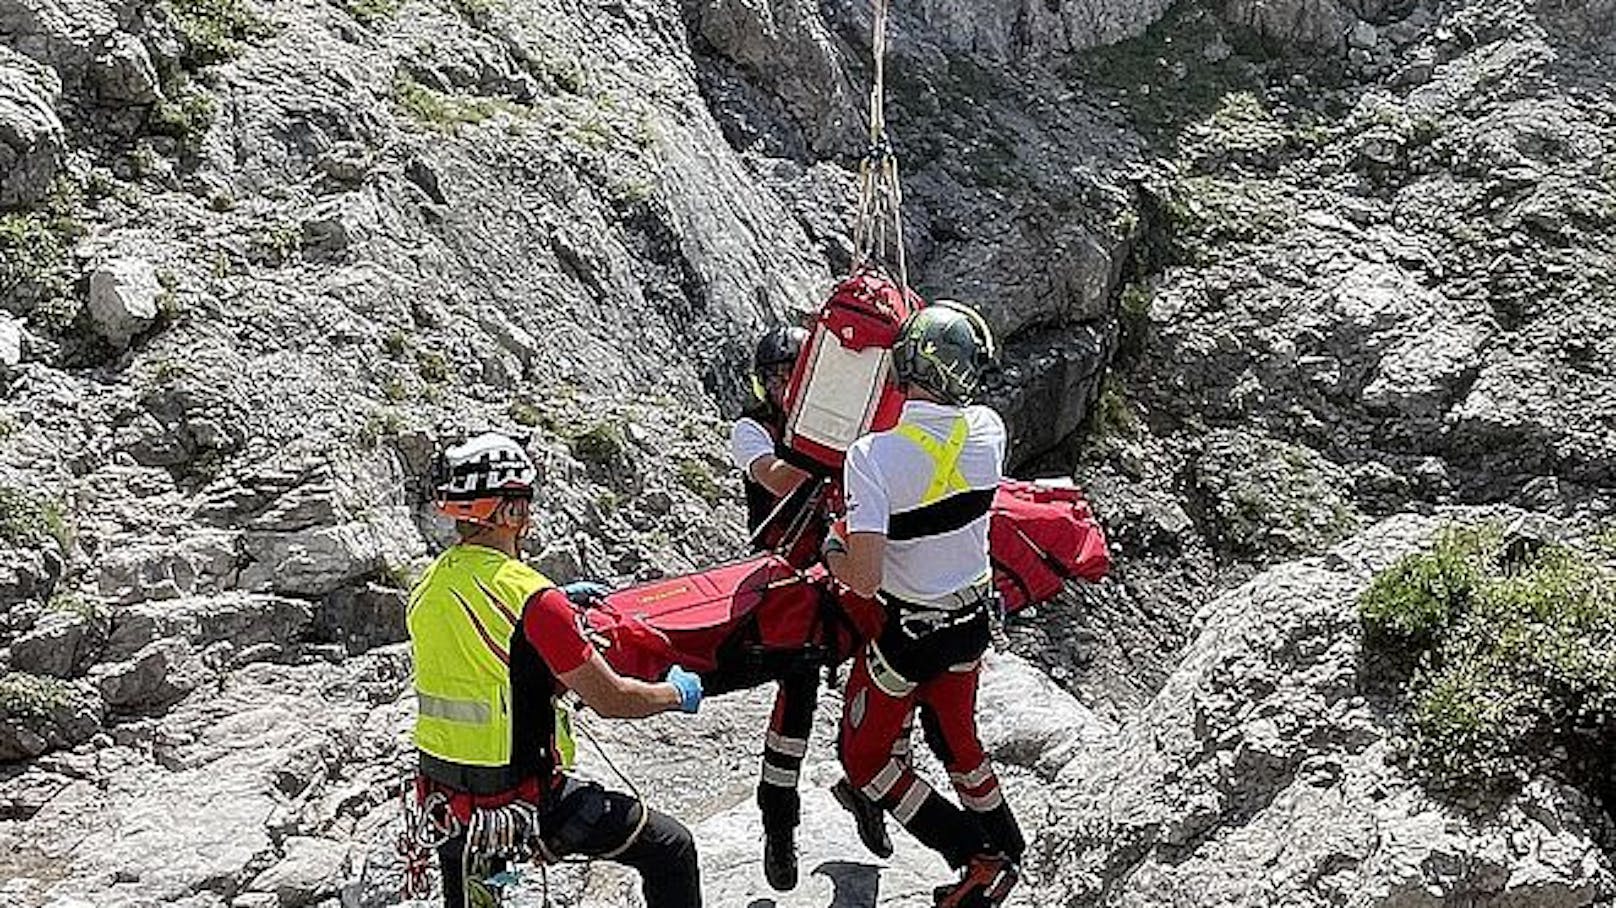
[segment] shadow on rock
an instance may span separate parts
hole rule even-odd
[[[827,908],[875,908],[880,886],[880,867],[872,864],[841,861],[827,861],[817,866],[813,872],[828,877],[832,882],[834,889],[832,901]]]

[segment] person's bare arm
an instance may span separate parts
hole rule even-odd
[[[833,576],[859,595],[872,598],[880,588],[883,573],[884,553],[888,538],[882,533],[859,532],[849,534],[846,540],[846,551],[827,550],[824,559],[826,566]]]
[[[586,705],[602,716],[610,718],[638,718],[680,708],[681,700],[678,690],[670,683],[650,683],[620,675],[596,652],[584,663],[572,671],[558,675],[559,680],[579,695]]]
[[[788,495],[810,477],[808,473],[778,457],[764,456],[756,459],[749,468],[752,479],[760,484],[776,497],[782,498]]]

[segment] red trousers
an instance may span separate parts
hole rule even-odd
[[[961,866],[976,854],[1001,852],[1018,861],[1025,845],[976,731],[975,709],[981,649],[968,661],[929,671],[908,671],[921,680],[911,680],[892,669],[886,650],[930,646],[927,638],[907,642],[892,633],[884,633],[881,640],[865,648],[858,656],[847,688],[839,746],[843,765],[851,783],[888,810],[918,840],[942,854],[952,866]],[[917,713],[932,748],[942,759],[964,810],[947,801],[915,774],[910,762],[910,740]]]

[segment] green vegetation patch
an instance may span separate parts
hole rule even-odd
[[[1195,176],[1178,180],[1170,189],[1165,208],[1175,256],[1180,261],[1193,264],[1204,260],[1213,248],[1234,243],[1261,243],[1278,236],[1295,222],[1297,214],[1297,190],[1276,180],[1227,179],[1210,176]]]
[[[73,273],[69,254],[74,241],[85,233],[85,227],[69,213],[66,205],[53,207],[43,211],[17,211],[0,213],[0,303],[15,300],[24,311],[56,305],[70,296]]]
[[[70,591],[58,591],[52,596],[47,605],[50,611],[78,616],[88,622],[95,623],[105,617],[105,610],[99,600],[87,598],[78,592]]]
[[[1494,796],[1507,793],[1530,775],[1546,773],[1570,779],[1597,797],[1610,797],[1610,755],[1616,751],[1616,568],[1596,550],[1523,538],[1508,539],[1496,524],[1444,530],[1430,550],[1407,557],[1380,573],[1358,600],[1370,652],[1404,668],[1399,696],[1408,713],[1414,760],[1437,789]]]
[[[392,18],[403,5],[403,0],[341,0],[340,7],[361,24],[372,26]]]
[[[84,690],[64,680],[18,672],[12,672],[0,677],[0,717],[39,720],[48,720],[64,711],[77,711],[91,706],[90,697]]]
[[[611,468],[626,464],[628,459],[628,448],[624,428],[613,420],[604,420],[593,424],[569,438],[568,445],[573,457],[582,463]]]
[[[453,133],[463,126],[480,124],[501,113],[517,116],[524,112],[521,106],[504,99],[449,94],[422,85],[406,73],[400,72],[395,78],[393,86],[394,101],[405,113],[417,122],[436,130]]]
[[[155,105],[151,112],[150,129],[154,134],[168,136],[177,140],[185,150],[194,152],[200,147],[201,141],[213,124],[217,114],[217,102],[212,94],[189,80],[183,80],[172,92],[173,98]]]
[[[680,461],[677,474],[680,484],[697,495],[710,506],[716,506],[726,497],[722,489],[714,477],[711,468],[702,461],[694,459],[685,459]]]
[[[228,61],[239,55],[245,44],[268,35],[272,29],[252,8],[241,0],[169,0],[168,5],[176,27],[185,44],[182,65],[191,70]]]
[[[1097,431],[1107,435],[1133,436],[1139,432],[1140,419],[1128,397],[1125,386],[1115,373],[1108,373],[1103,382],[1093,413]]]
[[[1476,527],[1455,527],[1442,531],[1435,546],[1428,552],[1405,558],[1379,574],[1360,598],[1359,608],[1367,628],[1377,635],[1404,647],[1426,647],[1443,634],[1463,609],[1467,609],[1482,579],[1495,569],[1502,545],[1502,533],[1495,524]]]
[[[12,487],[0,486],[0,543],[16,546],[39,546],[52,539],[57,540],[65,551],[72,541],[71,533],[59,505],[47,498]]]

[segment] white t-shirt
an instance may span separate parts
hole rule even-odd
[[[732,428],[730,440],[730,449],[733,462],[746,478],[751,479],[751,467],[760,457],[776,455],[776,444],[764,426],[750,417],[742,417],[735,422]]]
[[[972,502],[990,501],[1002,478],[1007,439],[1003,421],[993,409],[978,405],[961,408],[923,401],[906,402],[900,423],[915,426],[940,443],[946,442],[959,417],[966,420],[967,436],[956,467],[970,491],[952,493],[920,510],[935,470],[934,461],[917,443],[891,430],[862,437],[849,448],[843,472],[848,532],[876,532],[888,535],[881,589],[902,599],[932,601],[976,584],[989,574],[988,541],[989,516],[984,507],[977,517]],[[907,538],[896,538],[894,517]]]

